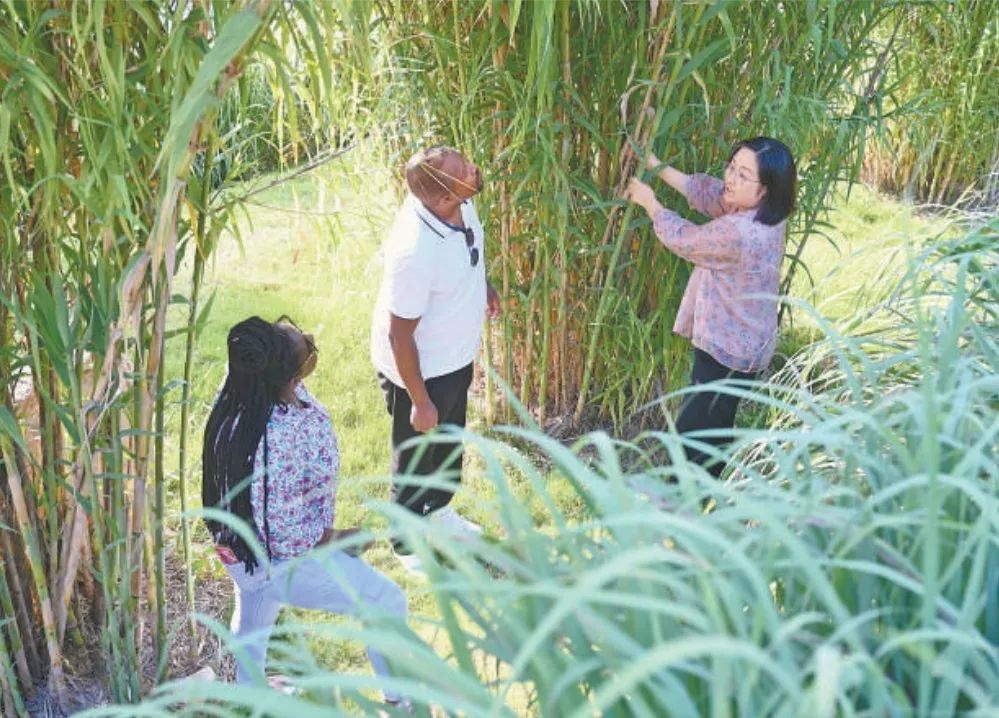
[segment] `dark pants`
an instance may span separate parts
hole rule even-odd
[[[412,403],[407,391],[379,373],[379,379],[388,412],[392,417],[391,445],[392,449],[392,474],[394,479],[392,489],[393,501],[422,516],[447,505],[451,500],[460,481],[463,456],[463,446],[460,440],[441,442],[415,442],[403,448],[404,443],[423,434],[414,430],[410,422]],[[454,372],[424,381],[427,391],[438,412],[438,423],[465,427],[468,395],[474,368],[471,364]],[[446,489],[412,484],[412,475],[433,475],[452,482],[453,488]]]
[[[733,429],[739,398],[730,394],[711,390],[707,387],[695,393],[687,395],[675,424],[678,434],[687,434],[709,429]],[[695,348],[691,385],[702,385],[727,379],[740,380],[751,380],[756,378],[756,374],[733,371],[721,364],[705,351]],[[725,465],[707,453],[691,446],[685,446],[687,459],[704,467],[716,478],[720,477]],[[731,433],[727,432],[716,436],[690,437],[694,440],[720,448],[731,442]]]

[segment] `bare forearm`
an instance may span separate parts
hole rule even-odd
[[[415,338],[415,332],[419,323],[419,318],[411,319],[404,319],[392,314],[390,318],[389,338],[397,371],[411,400],[410,423],[417,432],[427,432],[437,425],[438,417],[437,409],[428,393],[421,370],[418,350]]]
[[[654,221],[657,213],[665,207],[653,196],[644,200],[639,203],[647,213],[650,219]]]
[[[391,347],[396,364],[396,368],[413,404],[423,403],[430,400],[421,370],[418,351],[414,336],[402,337],[390,336]]]
[[[688,175],[670,166],[666,166],[657,173],[659,178],[675,190],[686,196],[686,191]]]

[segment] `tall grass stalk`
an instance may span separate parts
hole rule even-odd
[[[281,113],[266,112],[268,125],[297,124],[288,137],[304,146],[299,124],[309,127],[310,142],[324,142],[322,92],[333,86],[323,54],[334,8],[309,4],[196,0],[163,5],[136,3],[82,3],[61,1],[0,4],[0,164],[5,180],[0,191],[0,359],[4,380],[0,397],[0,451],[4,468],[0,518],[5,554],[3,580],[15,612],[0,628],[3,666],[15,665],[17,675],[4,671],[3,701],[23,713],[23,693],[46,678],[58,702],[70,711],[74,701],[62,690],[63,641],[68,628],[87,614],[73,609],[80,585],[95,605],[114,700],[136,701],[155,677],[142,675],[143,657],[149,651],[163,667],[167,650],[164,520],[166,468],[162,436],[173,387],[160,364],[168,337],[165,320],[175,298],[174,277],[184,255],[200,241],[204,252],[231,217],[210,162],[207,178],[192,170],[208,147],[232,154],[228,166],[248,171],[236,161],[246,150],[218,113],[246,68],[281,85],[287,103]],[[310,85],[291,80],[298,71],[311,78]],[[200,213],[202,234],[191,240]]]

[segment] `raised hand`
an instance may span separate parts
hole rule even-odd
[[[650,186],[640,180],[636,177],[632,177],[629,181],[625,189],[624,198],[643,207],[648,207],[650,203],[655,201],[655,196],[653,191]]]

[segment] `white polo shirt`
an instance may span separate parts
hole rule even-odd
[[[370,347],[374,367],[399,387],[405,386],[397,370],[388,335],[390,313],[405,319],[420,319],[414,334],[423,378],[427,379],[453,372],[471,363],[478,354],[486,306],[486,285],[483,229],[471,200],[461,206],[464,225],[473,231],[478,260],[473,268],[464,233],[440,221],[413,196],[409,195],[405,199],[383,246],[384,274],[373,317]]]

